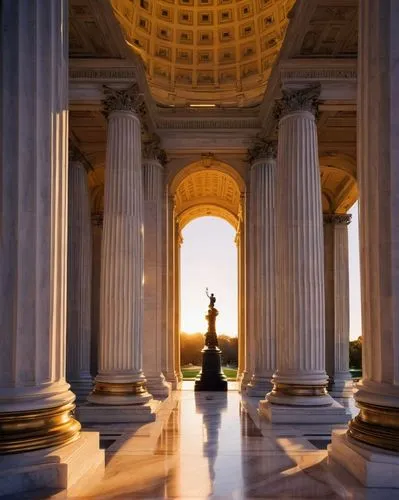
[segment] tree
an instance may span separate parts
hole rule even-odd
[[[355,369],[361,369],[362,367],[362,336],[360,336],[357,340],[351,341],[350,340],[349,351],[349,362],[350,368]]]

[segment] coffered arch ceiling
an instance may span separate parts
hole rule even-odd
[[[154,97],[158,103],[177,106],[206,103],[229,106],[252,106],[260,103],[273,65],[283,41],[288,23],[288,14],[296,0],[111,0],[116,16],[122,27],[126,41],[132,49],[140,54],[145,65],[149,84]]]
[[[200,170],[189,171],[185,177],[179,183],[175,191],[175,208],[178,221],[181,229],[190,222],[198,217],[207,216],[213,216],[222,218],[228,222],[237,229],[239,219],[241,215],[241,194],[239,186],[235,179],[227,173],[217,169],[205,168]]]

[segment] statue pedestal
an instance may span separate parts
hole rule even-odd
[[[221,350],[217,347],[211,347],[205,346],[201,351],[203,355],[202,362],[202,369],[195,381],[195,391],[227,391],[227,380],[222,370],[221,363]]]

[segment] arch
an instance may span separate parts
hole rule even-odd
[[[196,219],[201,217],[210,216],[217,217],[222,219],[229,223],[233,228],[237,230],[239,220],[237,216],[228,210],[222,207],[215,204],[202,204],[187,209],[179,215],[179,225],[180,231],[191,222]]]
[[[244,193],[246,189],[245,181],[237,171],[232,166],[225,162],[216,159],[212,157],[209,157],[190,163],[177,172],[173,178],[169,181],[169,194],[174,195],[180,183],[190,174],[207,169],[219,171],[230,176],[237,184],[238,188],[241,193]]]

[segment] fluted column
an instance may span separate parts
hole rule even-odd
[[[247,252],[246,248],[247,240],[246,194],[244,192],[241,196],[237,231],[235,240],[237,247],[238,284],[238,360],[237,381],[240,385],[240,390],[245,388],[250,379],[246,368],[247,362],[247,317],[247,277],[246,258]]]
[[[166,356],[164,369],[164,373],[167,381],[171,383],[173,388],[177,388],[178,380],[176,369],[176,352],[175,345],[176,341],[175,320],[175,309],[177,306],[175,299],[175,282],[176,278],[175,271],[175,254],[176,250],[175,239],[175,232],[176,228],[175,219],[175,200],[173,195],[169,195],[167,198],[167,256],[167,291],[166,295],[167,307],[167,335]]]
[[[178,382],[182,382],[183,376],[181,369],[181,344],[180,337],[181,333],[180,326],[180,317],[181,319],[180,310],[181,305],[180,298],[180,290],[181,288],[180,283],[181,261],[181,247],[183,240],[181,233],[179,220],[176,218],[175,225],[176,223],[175,236],[175,259],[174,263],[175,273],[175,292],[174,296],[175,306],[174,312],[175,314],[175,368]]]
[[[359,217],[363,350],[363,378],[357,385],[358,391],[353,395],[361,412],[350,422],[348,436],[334,434],[330,454],[368,486],[399,487],[399,267],[399,140],[398,136],[399,124],[399,3],[395,0],[363,0],[359,5],[359,57],[357,107],[359,202]]]
[[[253,337],[255,341],[256,348],[254,353],[255,359],[254,373],[247,387],[247,394],[253,397],[264,397],[272,388],[271,380],[275,369],[276,338],[275,283],[275,185],[276,157],[276,146],[272,143],[259,139],[249,152],[252,162],[250,174],[250,180],[251,202],[248,222],[251,226],[249,248],[254,269],[251,296],[253,303],[252,313],[253,317]]]
[[[277,269],[276,289],[277,293],[277,369],[273,377],[274,389],[268,396],[268,401],[275,404],[308,406],[330,405],[333,401],[326,391],[327,375],[325,370],[324,337],[324,278],[323,255],[323,229],[317,136],[315,119],[316,103],[319,91],[316,87],[297,91],[283,90],[283,98],[276,104],[279,117],[278,146],[278,168],[276,178],[276,209],[277,231],[276,235]]]
[[[27,1],[5,0],[1,4],[0,29],[0,114],[1,137],[0,160],[0,432],[0,453],[21,452],[67,444],[79,437],[80,424],[71,417],[75,397],[65,379],[65,358],[67,267],[68,115],[68,66],[67,19],[68,5],[66,1],[38,0]],[[3,491],[3,481],[0,477],[0,490]],[[11,478],[5,487],[12,484]]]
[[[85,400],[92,387],[92,379],[90,373],[90,356],[91,316],[91,277],[92,251],[90,211],[86,168],[75,150],[70,149],[69,155],[68,184],[69,188],[68,199],[68,272],[67,305],[67,379],[79,401]]]
[[[146,390],[145,379],[142,369],[143,276],[143,200],[141,154],[141,126],[138,114],[142,101],[137,84],[133,84],[128,90],[120,91],[105,88],[106,97],[104,103],[108,121],[104,214],[102,249],[100,317],[99,370],[95,380],[95,388],[87,399],[94,404],[115,405],[142,404],[152,397]]]
[[[163,275],[164,256],[166,252],[166,246],[164,246],[164,235],[166,218],[164,201],[164,171],[165,155],[155,140],[143,144],[143,177],[144,199],[144,313],[143,340],[143,364],[146,376],[148,390],[155,396],[167,397],[170,391],[170,384],[166,383],[162,370],[163,349],[164,345],[163,338],[166,334],[163,316],[166,303]]]
[[[331,396],[340,397],[353,397],[353,386],[349,368],[349,271],[348,228],[351,218],[350,214],[324,214],[326,286],[326,365],[329,378],[329,388]]]
[[[100,298],[101,276],[101,253],[103,222],[103,212],[96,212],[91,214],[91,218],[92,226],[91,230],[92,234],[92,273],[91,296],[91,373],[92,377],[95,377],[98,371],[98,357],[100,333]]]

